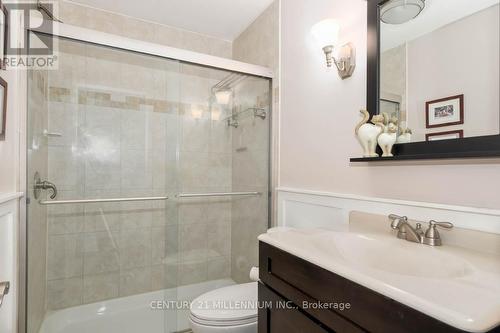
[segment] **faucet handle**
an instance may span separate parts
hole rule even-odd
[[[429,221],[429,227],[433,227],[438,226],[443,228],[450,229],[454,227],[453,223],[447,222],[437,222],[433,220]]]
[[[407,216],[399,216],[394,214],[390,214],[388,217],[391,221],[391,228],[394,229],[398,229],[402,220],[402,222],[407,222],[408,220]]]
[[[449,229],[453,228],[453,224],[449,222],[437,222],[433,220],[429,221],[429,226],[425,233],[423,240],[423,244],[434,246],[438,246],[442,245],[442,243],[440,235],[436,227],[440,227],[444,228]]]

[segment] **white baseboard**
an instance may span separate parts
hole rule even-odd
[[[278,226],[299,227],[325,227],[349,223],[349,215],[351,211],[358,211],[375,214],[385,215],[394,214],[407,216],[411,219],[425,222],[431,220],[452,222],[456,227],[461,228],[486,232],[500,234],[500,210],[487,209],[470,207],[398,200],[368,197],[346,194],[341,194],[280,187],[277,191]]]

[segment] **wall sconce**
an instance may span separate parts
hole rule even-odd
[[[334,49],[338,42],[340,27],[338,21],[331,19],[327,19],[317,23],[311,28],[311,32],[320,45],[322,47],[326,57],[327,66],[332,67],[334,63],[338,70],[339,75],[343,80],[353,75],[356,64],[355,63],[355,48],[352,43],[348,43],[340,47],[337,59],[333,54]]]

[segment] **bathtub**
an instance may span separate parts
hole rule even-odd
[[[157,301],[191,301],[198,296],[211,290],[235,284],[232,279],[222,279],[158,291],[78,306],[47,313],[39,333],[158,333],[181,332],[190,328],[188,319],[189,309],[164,309]]]

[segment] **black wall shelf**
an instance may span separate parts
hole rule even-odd
[[[474,152],[452,153],[425,154],[411,155],[405,155],[389,157],[367,157],[351,158],[349,162],[379,162],[394,161],[417,160],[447,159],[477,158],[500,158],[500,151],[482,151],[480,152]]]

